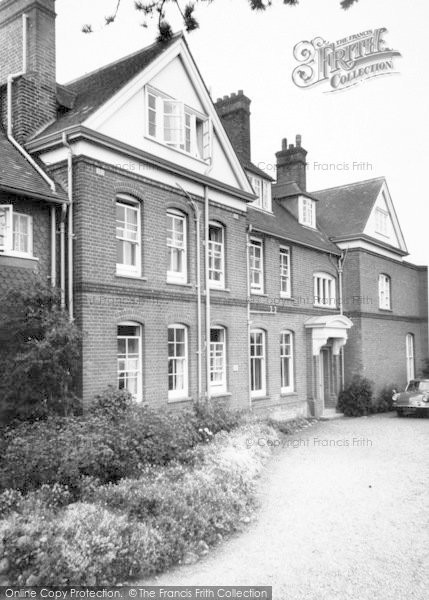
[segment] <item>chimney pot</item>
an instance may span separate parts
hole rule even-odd
[[[289,148],[290,150],[294,148],[294,144],[292,142],[290,145],[289,143]]]
[[[286,151],[288,146],[287,145],[287,138],[283,138],[282,143],[282,150],[285,151]]]
[[[229,96],[228,95],[224,95],[223,100],[228,100],[229,98]]]
[[[244,95],[244,94],[243,90],[238,90],[238,95]]]
[[[301,147],[302,137],[301,135],[297,134],[296,137],[296,145],[297,147]]]

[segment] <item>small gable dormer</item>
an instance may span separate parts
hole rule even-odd
[[[400,227],[388,189],[384,180],[364,229],[364,234],[390,246],[403,250],[407,250],[405,244]]]

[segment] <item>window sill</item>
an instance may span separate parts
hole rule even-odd
[[[39,259],[31,256],[23,255],[19,256],[19,255],[0,252],[0,265],[6,267],[18,268],[35,270],[39,262]]]
[[[298,393],[295,391],[286,392],[281,391],[280,396],[281,398],[294,397],[298,397]]]
[[[226,392],[218,392],[210,393],[210,398],[216,398],[227,397],[231,397],[233,393],[229,392],[224,391]]]
[[[390,308],[383,308],[379,307],[378,310],[382,312],[388,313],[392,313],[394,311]]]
[[[172,285],[185,287],[192,288],[193,286],[193,284],[187,282],[183,282],[175,281],[167,279],[166,281],[167,285]]]
[[[266,395],[268,394],[263,394],[263,395],[251,396],[251,400],[254,401],[266,400],[270,399],[270,396]]]
[[[39,258],[33,256],[33,255],[22,253],[10,251],[11,252],[0,252],[0,256],[22,259],[34,261],[39,261]]]
[[[288,294],[280,292],[280,298],[281,298],[285,300],[289,300],[293,301],[295,299],[289,294]]]
[[[149,279],[146,277],[144,277],[136,275],[119,273],[116,273],[115,276],[116,277],[118,278],[131,279],[143,281],[147,281]]]
[[[268,297],[268,294],[267,294],[262,291],[251,290],[250,294],[252,295],[259,296]]]
[[[193,400],[192,397],[185,396],[187,397],[173,398],[169,398],[167,402],[169,404],[175,404],[180,403],[189,402]]]
[[[196,156],[191,153],[186,152],[186,151],[176,147],[168,144],[153,136],[146,134],[145,137],[149,140],[165,148],[167,148],[176,152],[183,156],[193,159],[206,166],[210,164],[211,156],[210,159],[205,160],[198,156]]]
[[[209,288],[210,292],[225,292],[229,293],[232,291],[228,288],[221,287],[223,288],[217,287],[211,287]]]
[[[324,304],[323,305],[315,304],[313,306],[314,308],[330,310],[338,310],[338,308],[335,304],[335,306],[328,306]]]

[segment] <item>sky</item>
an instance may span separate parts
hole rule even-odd
[[[187,35],[188,44],[214,100],[241,89],[251,100],[252,161],[273,176],[276,151],[280,150],[282,137],[294,143],[296,134],[302,134],[302,145],[308,152],[307,188],[311,191],[382,176],[386,177],[410,255],[407,260],[421,264],[429,263],[429,210],[427,186],[429,123],[428,115],[429,81],[427,30],[429,7],[427,0],[361,0],[347,11],[340,9],[338,0],[301,0],[297,7],[284,6],[282,0],[273,0],[273,6],[263,13],[250,11],[247,0],[216,0],[212,3],[201,0],[196,9],[201,28]],[[141,27],[142,16],[134,10],[134,0],[124,0],[116,22],[108,27],[103,27],[103,18],[113,12],[117,0],[56,0],[57,20],[57,80],[63,83],[133,52],[153,42],[157,34],[155,21],[146,28]],[[291,75],[298,63],[293,54],[296,44],[319,37],[331,42],[377,28],[387,28],[384,38],[387,46],[400,52],[401,56],[394,59],[395,74],[369,79],[346,90],[329,93],[330,85],[323,83],[304,89],[295,85]],[[172,4],[169,13],[174,30],[182,29]],[[82,34],[81,26],[91,22],[95,33]]]

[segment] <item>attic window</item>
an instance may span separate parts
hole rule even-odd
[[[300,196],[299,201],[299,222],[304,225],[314,228],[316,227],[315,202],[311,199],[304,196]]]
[[[206,116],[185,105],[183,102],[170,98],[151,88],[147,88],[146,101],[146,135],[164,144],[198,158],[206,161],[210,160],[212,152],[212,128],[210,119]]]
[[[387,237],[389,234],[388,228],[389,224],[389,217],[387,212],[377,207],[375,214],[376,232]]]
[[[257,198],[253,203],[253,205],[264,210],[270,211],[272,210],[271,193],[271,183],[259,177],[251,175],[250,177],[250,181]]]

